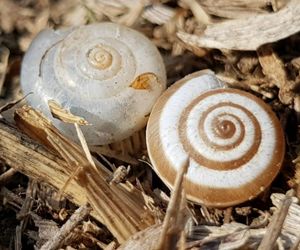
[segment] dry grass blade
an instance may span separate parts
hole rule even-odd
[[[154,217],[151,211],[147,209],[144,198],[145,194],[135,188],[128,183],[116,185],[110,185],[107,181],[110,175],[108,171],[101,164],[97,163],[97,169],[93,168],[90,163],[86,158],[79,146],[75,144],[60,134],[58,130],[44,117],[40,113],[29,107],[26,106],[17,110],[15,118],[18,126],[22,128],[28,134],[32,136],[47,145],[61,155],[68,164],[65,170],[64,177],[69,178],[78,167],[82,168],[75,180],[86,190],[81,195],[86,196],[89,202],[98,215],[102,223],[106,225],[119,242],[122,242],[138,231],[154,223]],[[56,186],[52,179],[51,185]],[[74,183],[72,179],[69,184]],[[66,190],[72,188],[68,186]]]
[[[200,47],[224,49],[239,50],[255,50],[260,46],[264,44],[274,42],[296,33],[300,31],[300,6],[298,0],[291,0],[287,5],[276,13],[255,15],[248,18],[232,20],[214,24],[208,26],[201,36],[191,35],[181,31],[177,33],[177,36],[185,43],[191,46]]]

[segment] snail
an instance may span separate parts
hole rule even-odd
[[[84,26],[74,27],[55,31],[50,29],[42,31],[33,41],[23,59],[21,73],[21,84],[24,94],[34,92],[28,98],[29,104],[43,112],[51,119],[51,114],[48,105],[48,101],[54,101],[73,114],[84,118],[91,125],[81,128],[89,145],[103,145],[121,140],[128,137],[146,125],[148,116],[155,101],[166,88],[166,76],[165,67],[161,55],[153,43],[141,33],[127,27],[112,23],[98,23]],[[68,135],[72,136],[75,131],[72,126],[52,118],[54,124]]]
[[[252,199],[269,186],[279,172],[283,161],[285,150],[285,143],[283,131],[279,121],[269,106],[256,96],[244,91],[225,87],[225,84],[219,81],[214,74],[206,71],[200,71],[187,76],[174,84],[161,95],[154,106],[148,122],[146,134],[147,147],[150,159],[154,169],[168,187],[172,187],[178,170],[189,160],[189,164],[184,183],[185,190],[188,199],[196,203],[205,205],[209,207],[226,207],[238,204]]]

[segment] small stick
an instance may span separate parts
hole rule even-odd
[[[54,236],[54,237],[47,241],[40,249],[41,250],[55,250],[59,248],[63,243],[66,238],[77,225],[91,212],[92,208],[89,205],[85,204],[87,205],[83,205],[77,209],[74,213],[68,220],[60,229]]]
[[[8,189],[4,187],[3,186],[0,190],[0,197],[4,196],[3,197],[3,201],[4,199],[6,204],[7,203],[14,207],[15,208],[19,210],[19,208],[20,210],[25,201],[20,197]],[[41,220],[42,218],[38,215],[32,211],[29,211],[30,215],[33,219],[34,220]]]
[[[273,249],[277,239],[279,236],[284,222],[288,212],[289,208],[292,203],[292,199],[291,197],[287,197],[282,203],[281,207],[277,212],[277,214],[273,216],[265,235],[264,236],[258,248],[258,250],[271,250]]]
[[[17,250],[21,250],[22,248],[22,230],[20,225],[16,227],[15,242],[14,241],[15,245],[14,243],[15,248],[13,249]]]
[[[172,219],[172,218],[179,208],[178,208],[181,197],[182,191],[183,178],[185,173],[186,173],[189,165],[189,160],[188,158],[181,168],[176,177],[174,187],[169,204],[167,210],[163,223],[162,227],[162,231],[157,249],[157,250],[164,249],[165,244],[165,240],[171,225]]]
[[[4,173],[0,175],[0,186],[3,186],[9,182],[18,171],[13,168],[11,168],[5,172]]]

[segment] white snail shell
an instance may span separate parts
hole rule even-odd
[[[176,173],[183,165],[187,158],[190,158],[190,163],[185,179],[184,187],[188,198],[194,202],[213,207],[225,207],[243,202],[253,198],[269,186],[279,172],[285,152],[285,145],[283,132],[280,123],[270,107],[257,97],[241,90],[226,88],[214,75],[203,72],[198,72],[188,76],[171,86],[157,101],[151,113],[147,127],[147,145],[149,156],[155,170],[165,183],[171,188],[174,183]]]
[[[33,106],[40,109],[50,117],[48,105],[48,100],[54,100],[75,115],[85,118],[92,126],[82,127],[88,144],[106,144],[126,138],[143,127],[146,123],[148,114],[156,100],[166,87],[166,74],[162,58],[157,49],[150,40],[140,33],[127,27],[112,23],[100,23],[70,28],[62,30],[46,30],[41,32],[32,43],[23,60],[21,75],[21,83],[24,93],[35,92],[28,97],[28,102]],[[157,82],[151,84],[146,88],[134,88],[130,85],[136,78],[145,73],[151,73],[157,78]],[[55,125],[70,135],[74,133],[73,126],[53,119]]]

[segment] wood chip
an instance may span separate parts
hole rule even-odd
[[[259,62],[262,67],[263,72],[269,80],[279,88],[279,98],[283,104],[291,104],[295,95],[291,90],[291,85],[288,80],[287,77],[283,62],[281,60],[273,50],[272,46],[270,45],[265,45],[260,47],[257,51],[258,57]]]
[[[277,12],[268,14],[254,15],[248,18],[232,20],[209,25],[201,36],[193,35],[180,31],[176,35],[184,42],[192,46],[199,47],[224,49],[237,50],[256,50],[260,46],[267,43],[275,42],[292,35],[300,31],[300,6],[298,0],[290,0],[286,6]]]
[[[276,11],[277,11],[283,7],[284,3],[278,4],[279,0],[272,0],[268,1],[262,0],[250,0],[252,1],[246,0],[201,0],[201,4],[207,13],[215,16],[233,19],[243,18],[262,13],[267,13],[271,4],[274,10],[276,6]],[[283,2],[287,2],[289,0],[283,0]]]

